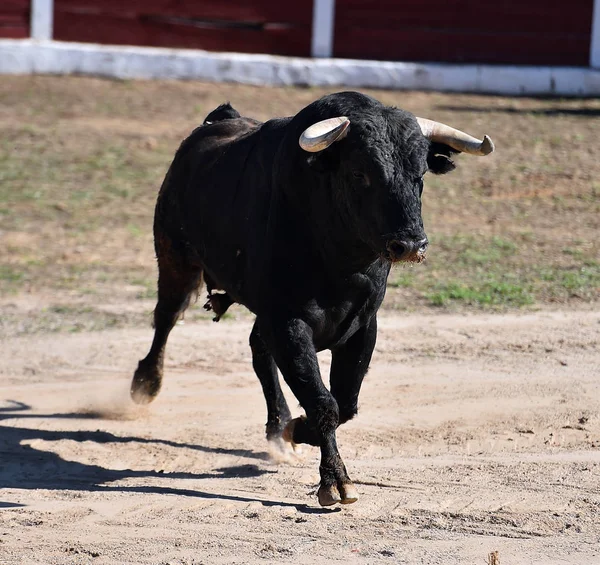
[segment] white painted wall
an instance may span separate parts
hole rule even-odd
[[[313,0],[313,19],[311,43],[311,56],[319,58],[324,58],[331,57],[333,53],[334,19],[335,15],[335,0]]]
[[[594,0],[594,9],[590,55],[591,68],[429,64],[338,59],[332,59],[335,0],[314,0],[312,51],[313,59],[231,53],[217,53],[194,50],[116,46],[52,41],[53,0],[32,0],[31,40],[0,39],[0,74],[73,74],[96,75],[128,79],[191,79],[252,84],[367,87],[391,89],[406,89],[490,93],[515,95],[600,96],[600,0]]]
[[[600,0],[594,0],[591,35],[590,58],[590,66],[593,68],[600,68]]]
[[[51,40],[53,31],[53,14],[54,4],[53,0],[31,0],[31,29],[30,31],[32,39],[39,40]]]
[[[110,46],[64,42],[40,42],[28,40],[0,40],[0,74],[73,74],[96,75],[126,79],[187,79],[273,85],[347,86],[353,88],[371,87],[376,88],[429,90],[527,95],[600,96],[600,69],[565,67],[540,67],[430,64],[368,61],[343,59],[314,59],[231,53],[216,53],[197,50]]]

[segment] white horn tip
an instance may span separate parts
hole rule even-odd
[[[485,135],[480,148],[480,155],[484,156],[487,155],[491,153],[495,150],[495,146],[493,142],[489,136]]]

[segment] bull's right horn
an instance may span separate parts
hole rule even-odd
[[[484,156],[489,154],[495,150],[494,144],[489,136],[485,135],[483,140],[479,140],[466,133],[439,122],[423,118],[417,117],[417,121],[424,136],[432,141],[441,143],[449,146],[457,151],[475,155]]]
[[[347,134],[350,121],[347,117],[341,116],[320,121],[307,128],[301,135],[299,139],[299,144],[302,149],[308,152],[319,152],[327,148],[335,142],[344,138]]]

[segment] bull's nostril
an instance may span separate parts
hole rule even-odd
[[[388,250],[394,259],[398,259],[404,255],[407,250],[406,245],[402,242],[395,240],[387,244]]]
[[[427,248],[428,242],[427,237],[419,240],[412,239],[394,240],[387,243],[387,250],[392,261],[415,261],[419,262],[423,260]]]

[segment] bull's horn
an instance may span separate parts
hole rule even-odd
[[[335,142],[344,138],[347,134],[350,121],[347,117],[341,116],[320,121],[307,128],[301,135],[299,139],[299,144],[302,149],[308,152],[319,152],[327,148]]]
[[[432,141],[445,144],[458,151],[474,155],[484,156],[493,152],[495,148],[491,138],[485,135],[483,141],[477,139],[466,133],[444,124],[423,118],[417,117],[417,121],[424,136]]]

